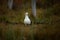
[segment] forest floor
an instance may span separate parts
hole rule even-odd
[[[0,8],[0,14],[2,14],[0,15],[0,18],[2,18],[2,20],[0,19],[1,21],[0,21],[0,38],[1,40],[4,40],[4,39],[9,40],[10,38],[11,40],[19,40],[21,35],[21,38],[23,38],[24,40],[60,40],[59,36],[60,37],[60,16],[57,16],[57,15],[53,15],[50,17],[50,19],[48,19],[49,20],[48,23],[39,23],[39,24],[34,24],[33,22],[31,25],[24,25],[23,20],[24,19],[24,15],[23,15],[25,13],[25,10],[10,10],[6,8],[6,9],[3,7]],[[43,21],[45,17],[42,17],[44,15],[42,13],[44,11],[43,9],[37,9],[37,17],[38,17],[38,20],[42,19],[43,18]],[[33,17],[31,16],[32,15],[31,9],[27,10],[29,12],[29,15],[31,19],[34,22],[34,20]],[[9,22],[5,22],[7,19]],[[9,35],[9,36],[6,36]],[[4,19],[4,18],[6,18]],[[10,23],[10,22],[12,22]],[[8,37],[10,37],[8,38]],[[2,22],[1,22],[2,21]],[[7,38],[7,39],[6,39]],[[12,39],[11,39],[12,38]]]

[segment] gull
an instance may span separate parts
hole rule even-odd
[[[31,24],[31,21],[28,15],[28,12],[25,13],[24,23],[25,25],[30,24]]]

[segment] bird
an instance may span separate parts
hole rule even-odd
[[[28,15],[28,12],[25,13],[24,24],[27,25],[31,24],[31,21]]]

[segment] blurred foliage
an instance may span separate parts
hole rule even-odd
[[[7,24],[4,23],[5,21],[14,22],[14,23],[17,22],[18,23],[18,22],[21,23],[22,22],[23,23],[24,16],[26,11],[25,11],[26,9],[24,9],[25,8],[25,5],[22,10],[9,10],[9,9],[7,9],[6,5],[2,5],[2,6],[0,6],[0,21],[1,23],[0,23],[0,38],[1,40],[60,40],[60,4],[58,2],[53,5],[51,5],[50,7],[46,7],[45,9],[41,8],[40,9],[38,7],[36,11],[37,11],[37,20],[35,21],[40,22],[40,24],[39,23],[38,24],[34,24],[34,23],[32,25],[27,25],[26,27],[24,24],[9,24],[9,23]],[[28,8],[28,10],[27,11],[29,12],[29,16],[33,22],[35,20],[34,17],[32,16],[31,8]],[[48,4],[50,5],[49,3],[50,3],[51,0],[41,0],[42,1],[41,3],[42,3],[43,6],[42,7],[45,7],[45,3],[48,2]],[[28,0],[26,1],[26,0],[23,0],[24,2],[31,1],[31,0]],[[56,0],[55,0],[56,1]],[[59,15],[59,16],[58,15]],[[1,21],[2,21],[2,22]],[[3,21],[4,21],[4,22]]]
[[[38,0],[37,3],[37,7],[42,8],[47,8],[53,6],[53,5],[58,3],[59,4],[60,4],[59,0],[39,0],[41,1]]]
[[[46,14],[47,18],[50,14],[50,16],[53,15],[60,15],[60,11],[59,13],[60,9],[60,4],[54,4],[52,7],[46,8]]]
[[[18,24],[20,25],[13,25],[9,24],[1,28],[0,26],[0,30],[1,34],[0,32],[1,37],[0,35],[1,39],[2,40],[38,40],[36,39],[40,40],[44,40],[42,39],[47,40],[48,38],[48,40],[52,39],[50,40],[60,40],[59,35],[60,37],[60,25],[58,29],[57,27],[59,26],[55,25],[57,26],[53,25],[48,24],[50,25],[47,24],[43,24],[37,25],[39,24],[36,25],[34,24],[30,26],[26,27],[22,25]],[[58,23],[58,25],[59,25],[59,24]],[[2,26],[3,26],[3,25],[2,24]],[[2,29],[2,30],[1,31],[1,29]]]

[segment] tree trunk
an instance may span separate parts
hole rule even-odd
[[[8,0],[8,8],[11,9],[12,9],[13,5],[13,0]]]
[[[32,2],[32,12],[34,17],[36,17],[36,0],[31,0]]]

